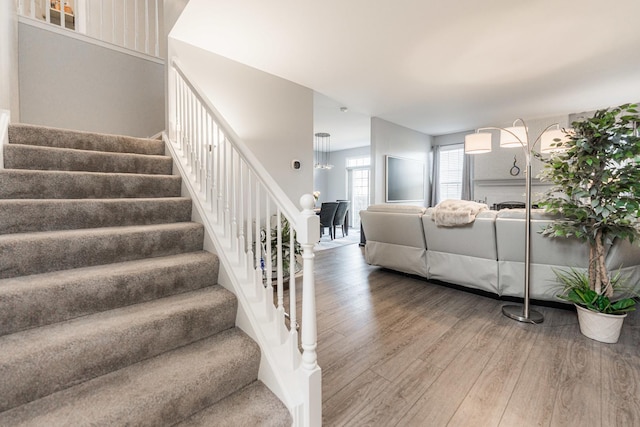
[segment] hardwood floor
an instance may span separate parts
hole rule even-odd
[[[318,357],[323,377],[323,421],[328,426],[640,426],[640,321],[637,312],[627,316],[619,344],[601,344],[580,335],[575,312],[545,307],[535,307],[545,315],[544,323],[537,325],[522,324],[501,315],[502,302],[367,265],[357,244],[320,252],[316,253],[316,282],[318,321]]]

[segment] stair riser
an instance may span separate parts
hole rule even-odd
[[[158,155],[164,155],[165,151],[164,141],[136,138],[123,136],[109,135],[42,127],[22,124],[9,125],[8,133],[9,137],[9,142],[13,144],[19,144],[88,150],[111,152],[119,152]]]
[[[235,298],[227,292],[224,299],[219,301],[204,293],[194,303],[193,298],[186,303],[178,303],[176,307],[165,307],[161,310],[148,310],[143,313],[131,312],[113,324],[112,319],[106,316],[94,321],[83,329],[69,331],[57,327],[50,332],[56,337],[52,342],[46,339],[41,340],[39,345],[31,345],[26,348],[18,346],[13,347],[11,342],[34,337],[23,338],[20,334],[5,336],[11,340],[2,347],[12,349],[10,354],[0,356],[0,377],[4,379],[0,384],[0,411],[9,409],[138,362],[216,334],[234,326],[237,307]],[[33,333],[42,334],[39,330]]]
[[[257,376],[260,353],[258,347],[245,336],[237,334],[233,328],[216,336],[139,363],[37,401],[0,414],[0,425],[60,426],[65,425],[78,425],[78,420],[83,420],[83,425],[114,425],[151,426],[172,425],[253,382]]]
[[[49,170],[72,171],[82,171],[112,173],[165,174],[170,176],[172,172],[172,161],[170,157],[88,151],[8,144],[4,146],[4,162],[6,169]]]
[[[120,174],[105,174],[82,172],[8,170],[0,171],[0,199],[66,199],[89,198],[128,198],[139,197],[144,198],[167,197],[179,197],[181,190],[181,180],[179,176]]]
[[[55,274],[0,280],[0,335],[54,323],[130,305],[141,303],[214,285],[218,274],[219,262],[217,256],[205,252],[166,258],[81,269],[71,272],[60,272]]]
[[[9,235],[0,236],[0,252],[3,256],[3,261],[0,267],[0,279],[69,269],[74,268],[106,264],[153,257],[165,256],[202,250],[203,238],[203,227],[195,224],[188,224],[182,227],[148,226],[158,228],[138,227],[110,228]]]
[[[192,203],[190,199],[183,198],[167,199],[83,199],[67,200],[61,199],[53,200],[49,199],[35,200],[0,200],[0,234],[23,233],[41,231],[64,230],[120,226],[157,224],[177,222],[187,222],[191,220]]]

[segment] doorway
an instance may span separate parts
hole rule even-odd
[[[369,197],[370,164],[369,156],[357,158],[347,159],[347,181],[347,194],[351,204],[349,223],[351,227],[359,229],[360,225],[360,219],[359,212],[368,208],[370,200]]]

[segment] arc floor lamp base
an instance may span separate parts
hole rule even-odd
[[[524,307],[516,305],[506,305],[502,307],[502,311],[504,315],[512,319],[516,320],[520,322],[538,324],[543,322],[544,318],[542,314],[534,310],[529,310],[529,316],[527,317],[524,316]]]

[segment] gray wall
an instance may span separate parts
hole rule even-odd
[[[431,169],[428,163],[428,154],[431,149],[433,137],[395,124],[376,117],[372,119],[371,138],[371,154],[373,182],[371,184],[371,204],[385,203],[385,155],[390,155],[418,160],[425,162],[425,173],[428,178]],[[424,202],[419,205],[428,206],[429,192],[429,185],[425,185]],[[424,183],[429,183],[427,178]]]
[[[164,129],[164,64],[108,49],[76,38],[68,37],[20,22],[19,30],[20,104],[20,118],[21,122],[82,130],[136,136],[152,136]]]
[[[204,93],[236,133],[262,162],[268,172],[296,205],[303,194],[313,192],[313,91],[305,87],[204,50],[170,36],[169,41],[169,59],[175,54],[179,56],[181,64],[193,75]],[[293,170],[290,162],[295,159],[300,160],[302,165],[301,169]]]
[[[522,148],[501,148],[499,144],[499,131],[491,131],[493,135],[492,142],[492,149],[491,153],[477,154],[471,156],[474,167],[474,199],[484,201],[491,206],[492,204],[507,201],[517,201],[524,202],[525,198],[525,156]],[[557,122],[562,127],[569,127],[569,115],[563,115],[535,119],[525,120],[529,129],[529,138],[533,139],[537,138],[547,126]],[[550,186],[539,181],[537,177],[544,166],[538,159],[532,158],[532,199],[534,203]],[[475,129],[470,131],[438,136],[434,138],[434,145],[446,145],[464,142],[464,135],[475,132]],[[516,176],[511,176],[510,171],[516,157],[516,164],[520,169],[520,174]],[[508,127],[513,123],[499,123],[492,126]],[[535,147],[535,151],[539,151],[539,141]]]
[[[357,157],[370,156],[371,148],[368,146],[344,150],[333,151],[330,155],[331,162],[334,166],[331,170],[319,169],[314,169],[314,191],[317,190],[321,192],[319,202],[326,201],[333,201],[347,198],[347,183],[346,162],[348,158]]]
[[[18,74],[18,37],[16,7],[16,2],[12,0],[0,1],[0,105],[0,109],[11,111],[11,117],[12,121],[19,121],[19,97]]]

